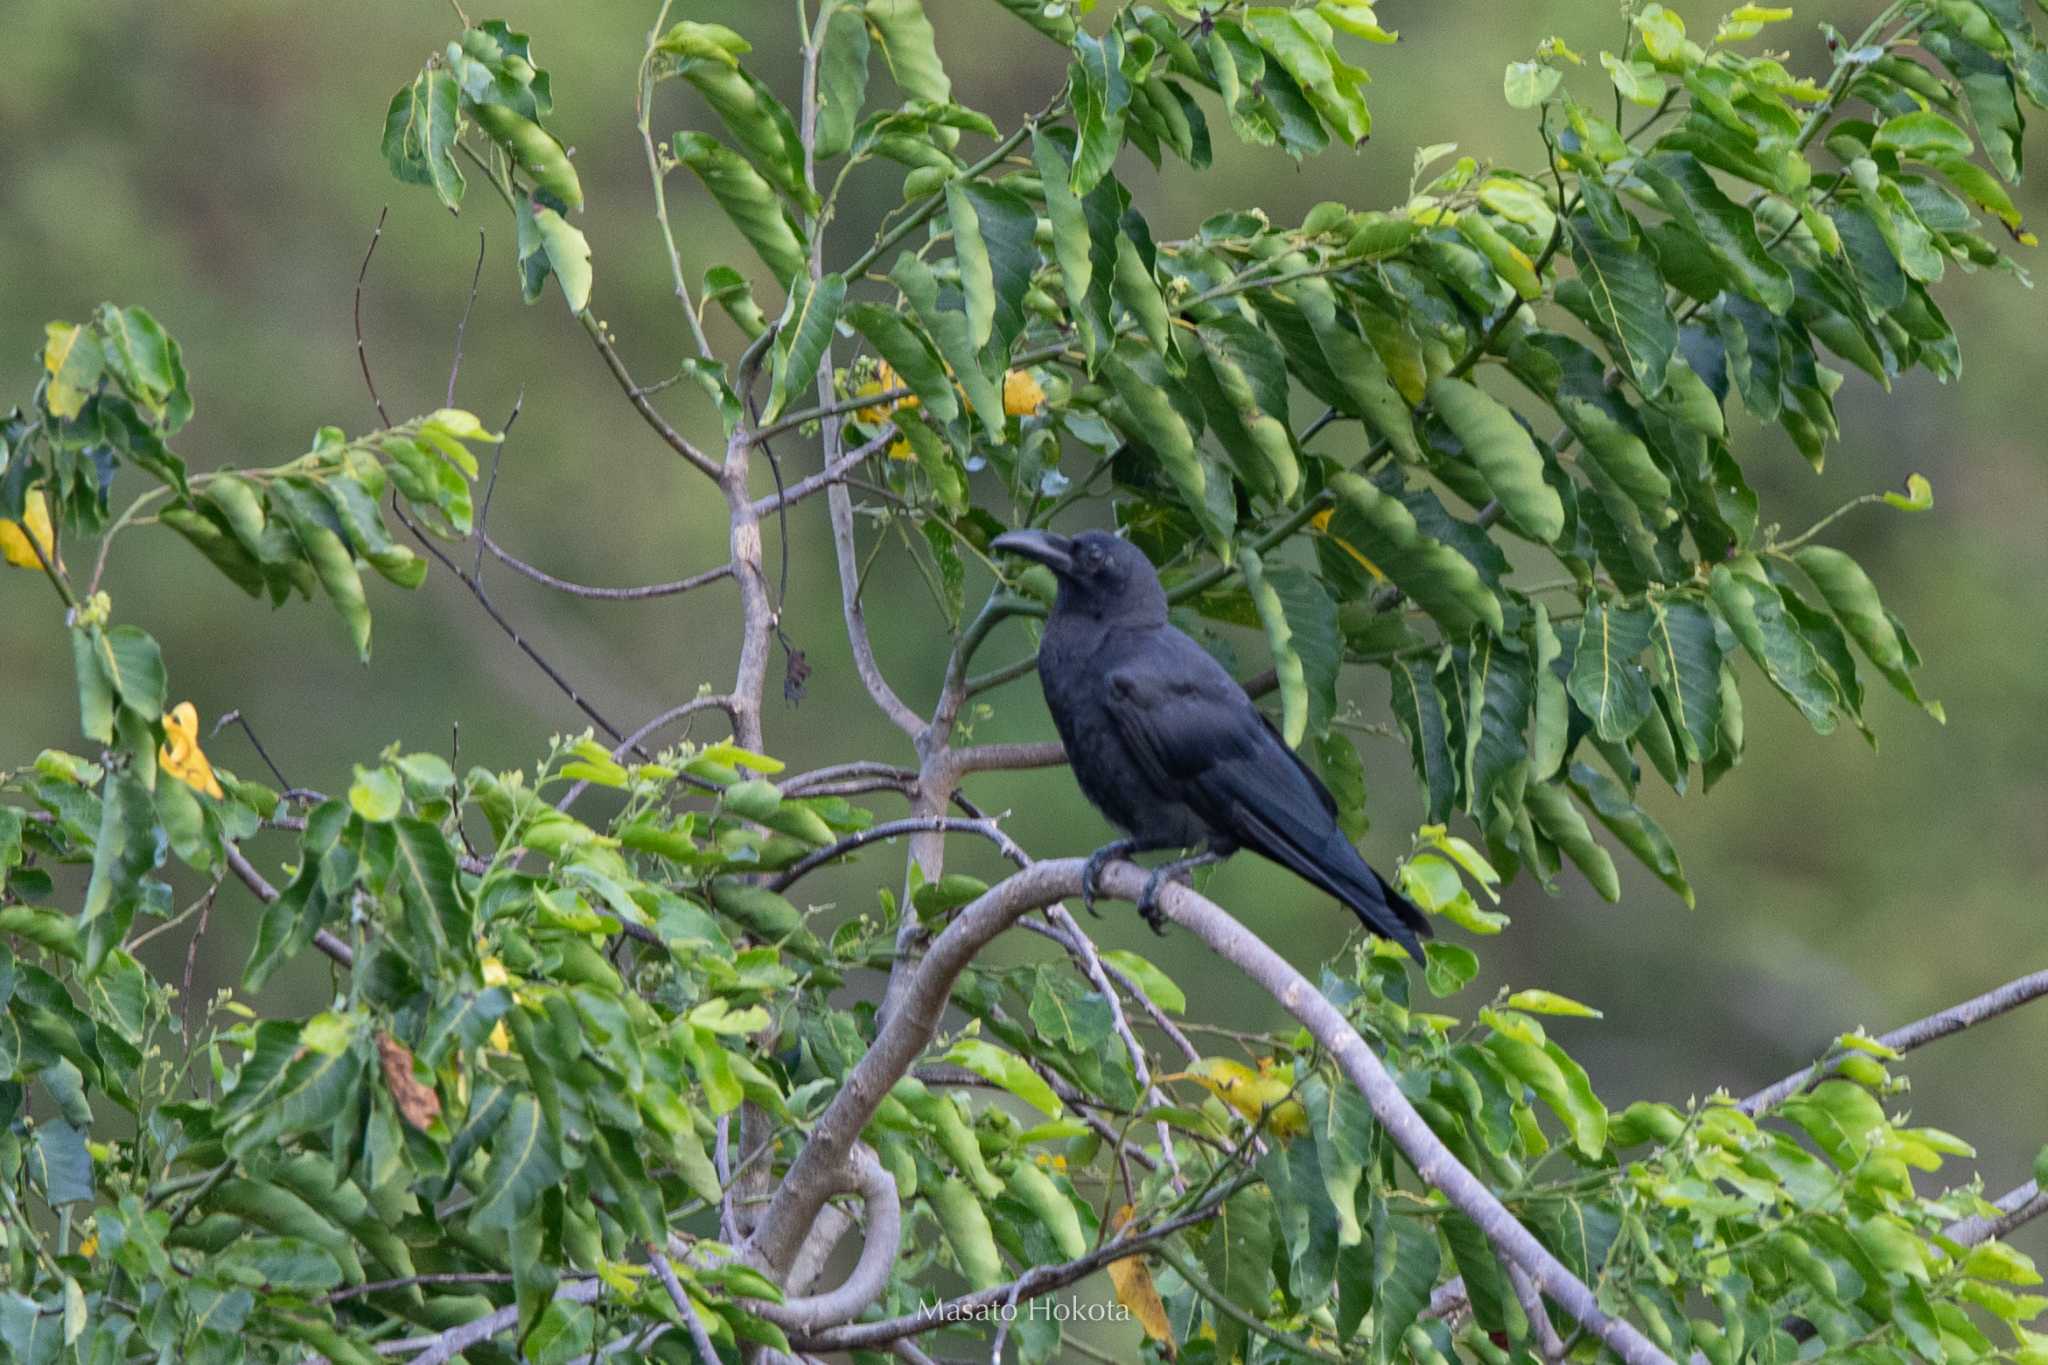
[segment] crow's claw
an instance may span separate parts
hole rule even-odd
[[[1176,874],[1176,865],[1170,864],[1153,871],[1148,877],[1137,902],[1139,912],[1154,933],[1163,937],[1165,933],[1166,918],[1158,903],[1158,895],[1163,884]]]
[[[1100,913],[1095,906],[1095,901],[1100,892],[1100,878],[1103,870],[1108,863],[1125,856],[1131,851],[1131,845],[1124,841],[1117,841],[1103,846],[1094,851],[1085,863],[1081,879],[1081,892],[1084,909],[1093,916],[1100,917]]]

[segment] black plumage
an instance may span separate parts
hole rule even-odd
[[[1037,665],[1046,700],[1082,792],[1127,837],[1094,853],[1084,879],[1084,897],[1091,900],[1101,867],[1111,859],[1145,851],[1202,847],[1203,853],[1156,870],[1139,905],[1157,929],[1154,899],[1162,879],[1248,847],[1343,901],[1376,934],[1393,939],[1419,961],[1429,922],[1360,856],[1336,824],[1336,804],[1326,787],[1289,747],[1235,679],[1196,642],[1169,623],[1167,600],[1154,568],[1137,546],[1097,530],[1070,539],[1037,530],[998,536],[995,546],[1047,565],[1058,579],[1058,594],[1040,645]]]

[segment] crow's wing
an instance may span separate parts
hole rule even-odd
[[[1236,681],[1191,639],[1171,629],[1153,635],[1111,667],[1107,676],[1109,717],[1129,751],[1156,789],[1172,793],[1202,817],[1216,835],[1267,856],[1344,901],[1376,931],[1396,939],[1420,956],[1414,938],[1430,933],[1426,920],[1366,864],[1335,824],[1336,804],[1326,787],[1286,744]]]

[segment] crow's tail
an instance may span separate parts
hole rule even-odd
[[[1310,849],[1287,837],[1271,823],[1248,811],[1241,811],[1266,837],[1248,845],[1340,900],[1356,914],[1369,931],[1398,943],[1417,963],[1426,962],[1420,940],[1434,935],[1426,916],[1373,869],[1334,826]]]

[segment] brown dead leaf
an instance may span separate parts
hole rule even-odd
[[[1161,1343],[1170,1359],[1177,1357],[1177,1344],[1163,1303],[1159,1295],[1147,1264],[1140,1253],[1108,1263],[1107,1269],[1116,1298],[1137,1320],[1148,1337]],[[1133,1207],[1126,1204],[1116,1211],[1111,1220],[1112,1236],[1130,1221]]]
[[[438,1094],[433,1088],[421,1084],[414,1078],[412,1054],[404,1045],[388,1034],[380,1032],[375,1038],[385,1084],[400,1114],[409,1125],[420,1131],[426,1131],[441,1114],[441,1103]]]

